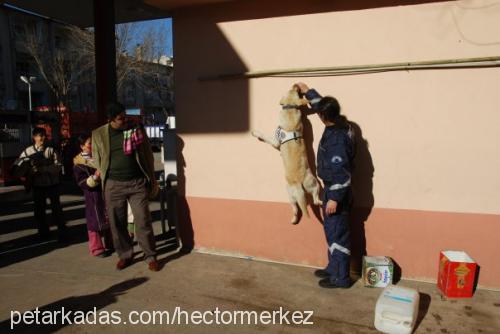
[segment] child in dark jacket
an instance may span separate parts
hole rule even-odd
[[[91,255],[101,257],[109,256],[113,249],[110,228],[106,213],[104,200],[102,194],[102,189],[100,183],[100,172],[95,168],[91,153],[91,139],[90,135],[81,135],[78,139],[80,145],[81,151],[73,160],[74,164],[73,169],[75,179],[79,187],[83,190],[85,199],[85,211],[89,241],[89,248]]]

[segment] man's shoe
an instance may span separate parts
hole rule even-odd
[[[131,265],[132,263],[132,259],[121,259],[117,262],[116,267],[117,270],[122,270]]]
[[[330,277],[326,277],[328,278],[321,279],[318,283],[320,287],[325,288],[343,288],[345,289],[350,287],[350,284],[340,284],[336,281],[331,282]]]
[[[331,276],[331,274],[325,270],[323,269],[319,269],[314,271],[314,275],[319,278],[326,278]]]
[[[149,270],[153,271],[154,272],[158,272],[159,270],[159,264],[157,260],[153,260],[149,262],[148,265]]]

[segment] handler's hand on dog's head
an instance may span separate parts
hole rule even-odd
[[[299,93],[302,94],[306,94],[309,89],[309,88],[305,83],[301,82],[296,82],[293,87],[298,90]]]

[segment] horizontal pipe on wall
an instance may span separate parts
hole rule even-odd
[[[276,70],[257,71],[202,77],[199,78],[200,81],[221,80],[240,79],[244,79],[264,77],[303,77],[353,75],[385,72],[392,71],[405,71],[416,70],[466,68],[487,67],[496,67],[500,66],[500,57],[477,57],[475,58],[468,58],[443,60],[425,61],[362,65],[328,67],[306,68],[296,68]]]

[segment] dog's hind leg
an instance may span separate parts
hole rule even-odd
[[[289,197],[289,201],[292,207],[293,213],[293,215],[291,221],[292,224],[297,224],[299,221],[299,210],[292,186],[288,185],[287,184],[287,189]]]
[[[294,184],[292,185],[288,185],[287,188],[289,196],[289,199],[293,209],[293,216],[291,222],[293,224],[298,224],[300,219],[298,209],[300,209],[303,215],[310,217],[307,208],[307,204],[305,194],[301,184]]]
[[[310,170],[311,169],[307,169],[305,179],[304,177],[303,185],[305,190],[313,196],[313,198],[314,204],[319,206],[323,204],[319,197],[319,192],[320,188],[319,183]]]

